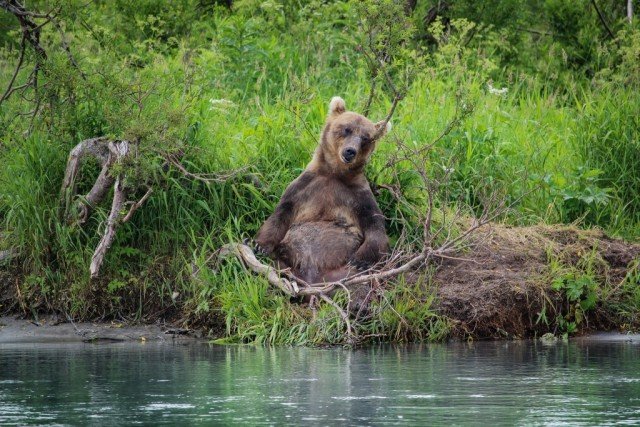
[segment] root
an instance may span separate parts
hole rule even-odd
[[[112,154],[109,148],[110,141],[104,137],[99,137],[82,141],[71,150],[67,163],[64,179],[61,192],[65,202],[65,214],[69,221],[76,221],[81,225],[85,223],[92,211],[105,197],[115,180],[109,173],[111,168],[117,157]],[[82,197],[77,199],[72,209],[70,198],[76,194],[76,180],[82,161],[88,157],[92,157],[99,161],[102,167],[101,171],[94,184],[88,193]]]
[[[110,213],[107,220],[106,229],[103,236],[93,254],[90,266],[90,274],[92,279],[98,277],[99,270],[104,258],[114,239],[116,234],[116,230],[120,223],[121,210],[126,198],[126,194],[122,187],[122,183],[120,178],[117,178],[114,188],[114,194]]]
[[[152,187],[147,187],[147,193],[137,202],[126,201],[131,190],[124,185],[126,170],[114,176],[111,171],[114,165],[122,162],[130,154],[132,143],[126,140],[118,141],[113,141],[103,137],[98,137],[82,141],[71,150],[68,160],[61,192],[65,203],[65,214],[69,222],[74,222],[81,226],[87,221],[92,211],[106,196],[113,187],[113,196],[111,208],[103,235],[93,254],[89,269],[91,278],[97,278],[105,256],[112,244],[119,226],[131,219],[135,211],[142,206],[152,193]],[[89,192],[71,204],[71,199],[76,195],[76,181],[82,161],[88,157],[94,158],[100,162],[102,169]],[[127,213],[123,213],[127,204],[131,205]]]
[[[222,247],[220,251],[220,256],[234,255],[248,268],[254,272],[267,278],[268,282],[278,288],[286,294],[294,297],[300,295],[300,289],[295,280],[290,280],[284,277],[282,277],[283,273],[275,268],[262,263],[257,259],[252,249],[248,245],[239,244],[228,244]]]

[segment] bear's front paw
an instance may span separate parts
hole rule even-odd
[[[257,254],[264,256],[269,256],[270,252],[267,248],[265,248],[258,243],[255,243],[254,248],[254,252]]]
[[[371,265],[372,264],[364,260],[354,258],[349,261],[348,265],[354,268],[359,272],[365,271],[366,270],[370,268]]]
[[[243,239],[243,244],[250,247],[256,255],[258,255],[267,256],[268,254],[267,250],[258,243],[252,239],[250,238],[247,238]]]
[[[274,248],[269,245],[260,244],[259,242],[251,240],[251,244],[248,246],[251,246],[255,254],[258,255],[267,257],[271,255],[273,253],[273,249]]]

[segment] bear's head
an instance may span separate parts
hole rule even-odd
[[[314,157],[315,166],[327,168],[333,173],[338,174],[361,171],[366,164],[375,148],[377,141],[389,131],[391,126],[390,122],[385,124],[384,120],[377,123],[372,122],[364,116],[354,112],[346,111],[345,101],[339,97],[333,97],[330,102],[328,115],[319,146]]]

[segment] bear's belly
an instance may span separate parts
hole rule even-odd
[[[338,221],[318,221],[293,224],[278,247],[276,252],[278,260],[293,270],[295,274],[311,284],[329,280],[336,280],[332,272],[345,266],[349,260],[362,244],[363,238],[357,227]]]

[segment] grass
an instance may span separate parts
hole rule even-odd
[[[0,226],[8,245],[19,250],[23,303],[32,310],[61,310],[82,318],[129,317],[143,319],[174,311],[194,319],[224,319],[226,341],[277,344],[337,343],[344,338],[344,326],[331,307],[321,306],[315,314],[271,290],[262,279],[247,275],[237,263],[213,266],[209,255],[223,244],[254,235],[286,187],[305,167],[317,142],[330,97],[341,94],[356,112],[365,105],[370,80],[350,26],[354,21],[353,10],[340,1],[325,8],[296,9],[295,25],[285,26],[290,9],[271,11],[240,6],[235,13],[216,13],[196,22],[192,33],[169,20],[171,6],[157,20],[133,21],[131,29],[116,22],[128,13],[124,4],[91,10],[84,17],[94,33],[77,26],[69,27],[81,68],[104,71],[91,74],[86,83],[73,78],[62,53],[52,53],[51,75],[61,80],[48,94],[52,105],[29,138],[21,138],[27,124],[13,118],[27,107],[17,96],[0,107]],[[430,168],[454,167],[449,199],[439,201],[443,206],[459,202],[476,208],[479,188],[489,182],[502,187],[511,201],[525,195],[505,221],[512,224],[575,222],[600,226],[613,234],[633,238],[640,236],[640,207],[635,196],[640,191],[637,114],[640,98],[637,92],[613,83],[601,86],[584,83],[561,91],[539,76],[472,66],[434,55],[423,73],[415,77],[395,115],[393,136],[382,142],[369,167],[368,175],[379,184],[390,178],[385,166],[395,137],[423,145],[437,139],[463,103],[474,107],[471,114],[439,141]],[[89,281],[87,267],[108,213],[108,204],[98,207],[85,228],[70,227],[62,218],[59,192],[68,151],[81,139],[102,134],[142,138],[145,149],[175,145],[186,151],[184,162],[191,172],[211,172],[248,166],[256,179],[235,178],[223,183],[201,183],[160,167],[155,157],[142,158],[143,170],[158,185],[147,203],[121,230],[105,262],[101,281]],[[452,326],[433,311],[433,290],[404,283],[401,277],[371,309],[377,316],[361,325],[360,334],[399,341],[443,339]],[[380,203],[388,218],[392,241],[404,226],[392,201],[382,194]],[[6,82],[13,71],[10,51],[5,48],[0,65],[0,82]],[[79,193],[89,190],[97,166],[83,165]],[[376,120],[383,118],[390,99],[379,93],[370,116]],[[491,77],[509,89],[506,95],[493,95],[486,84]],[[136,96],[145,98],[143,108],[136,103]]]

